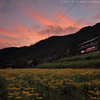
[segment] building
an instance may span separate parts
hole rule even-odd
[[[100,47],[99,44],[100,46],[100,36],[97,37],[92,39],[82,43],[82,44],[79,45],[79,49],[78,50],[81,54],[92,53],[99,53],[99,48],[97,47]]]
[[[10,69],[14,68],[14,65],[11,63],[7,63],[3,65],[3,68],[6,69]]]

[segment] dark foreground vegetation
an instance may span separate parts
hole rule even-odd
[[[6,63],[2,60],[0,60],[0,64],[1,68],[13,68],[11,69],[18,68],[47,68],[52,69],[53,67],[53,69],[57,68],[61,69],[59,68],[100,68],[100,53],[96,54],[89,54],[76,56],[65,58],[64,58],[57,60],[53,58],[49,58],[39,59],[33,58],[35,59],[29,60],[29,61],[24,58],[19,58],[14,61],[11,63]]]
[[[7,88],[7,82],[4,77],[3,78],[0,74],[0,100],[7,100],[8,95]]]

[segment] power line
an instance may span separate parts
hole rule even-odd
[[[53,23],[54,21],[62,11],[66,6],[68,3],[66,3],[63,7],[58,13],[52,21]],[[49,38],[49,33],[50,29],[45,32],[47,33],[48,31],[48,36]]]
[[[54,25],[58,23],[70,10],[76,5],[79,0],[77,0],[67,11],[63,16],[62,14],[62,16]],[[67,4],[65,5],[64,6],[57,15],[53,20],[54,21],[61,12],[65,7]],[[50,30],[51,29],[47,30],[48,34],[49,37],[49,32]]]
[[[66,6],[68,3],[66,3],[63,7],[55,17],[52,22],[55,20],[62,11]]]
[[[78,3],[76,1],[67,11],[55,24],[54,25],[58,23],[70,10]],[[76,0],[78,1],[80,0]]]

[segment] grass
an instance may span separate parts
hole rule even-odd
[[[55,61],[52,63],[38,65],[37,68],[100,68],[100,54],[91,54],[89,55],[77,56],[63,59]]]
[[[0,69],[0,75],[5,78],[7,82],[5,84],[7,83],[7,87],[8,95],[7,94],[8,99],[5,100],[100,100],[100,69],[71,69],[67,68],[65,69]],[[0,99],[0,100],[4,100],[5,99]]]

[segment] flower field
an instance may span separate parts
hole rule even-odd
[[[6,100],[100,100],[100,69],[71,69],[65,68],[67,69],[0,69],[0,75],[6,79],[8,99]]]

